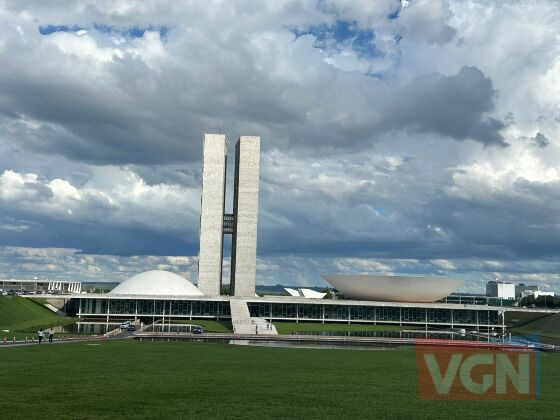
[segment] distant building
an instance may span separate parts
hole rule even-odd
[[[489,297],[496,297],[506,299],[515,299],[516,295],[516,288],[515,284],[499,281],[489,281],[486,286],[486,295]]]
[[[531,294],[533,294],[533,292],[539,291],[539,286],[535,285],[527,285],[523,283],[521,283],[515,286],[515,292],[516,298],[522,298]]]
[[[318,292],[311,289],[303,288],[294,289],[292,288],[284,288],[285,291],[288,292],[290,296],[297,297],[301,297],[315,299],[323,299],[326,295],[326,293]]]
[[[549,296],[554,297],[556,293],[552,292],[537,291],[525,291],[522,297],[535,296],[533,297],[537,298],[541,296]]]
[[[52,293],[81,293],[82,283],[78,281],[54,280],[17,280],[12,279],[8,280],[0,280],[0,292],[6,292],[15,291],[25,293],[35,293],[39,292]]]

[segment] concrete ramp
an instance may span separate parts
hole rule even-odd
[[[239,334],[256,334],[257,332],[256,326],[253,324],[248,308],[247,301],[243,299],[230,298],[230,305],[231,317],[233,328],[234,333]]]
[[[47,303],[43,305],[48,309],[54,312],[58,315],[64,317],[66,316],[66,313],[60,310],[56,307],[50,304],[51,303]]]
[[[247,300],[236,298],[230,298],[230,308],[234,333],[241,334],[277,335],[277,331],[273,324],[262,318],[255,317],[251,317],[248,309]]]

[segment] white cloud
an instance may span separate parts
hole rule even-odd
[[[56,219],[66,219],[70,214],[72,220],[86,223],[93,222],[110,225],[143,228],[180,236],[189,231],[194,233],[197,228],[196,222],[199,209],[199,200],[200,190],[196,188],[186,188],[179,185],[167,184],[148,185],[138,175],[128,168],[105,168],[101,170],[95,170],[92,179],[82,186],[78,187],[65,180],[58,179],[50,180],[41,179],[37,174],[30,173],[22,174],[6,169],[0,176],[0,199],[4,205],[33,214],[52,217]]]
[[[433,264],[443,269],[448,270],[452,270],[456,269],[456,268],[455,264],[451,261],[446,259],[437,259],[429,261]]]
[[[0,226],[3,244],[22,244],[23,238],[79,248],[81,236],[105,227],[93,249],[103,254],[104,233],[115,229],[161,233],[157,240],[143,238],[147,254],[162,242],[187,237],[196,242],[200,196],[200,144],[203,131],[225,131],[231,141],[241,133],[259,133],[263,138],[261,216],[259,251],[274,256],[259,262],[264,282],[292,278],[301,284],[317,279],[318,266],[339,269],[322,258],[329,254],[344,272],[495,272],[500,273],[511,265],[507,257],[524,261],[514,270],[545,274],[560,233],[557,219],[560,146],[559,10],[555,1],[499,3],[451,1],[345,1],[303,2],[286,0],[265,3],[229,2],[7,2],[0,11]],[[499,149],[469,141],[458,143],[429,127],[421,133],[416,129],[423,121],[409,118],[412,128],[397,124],[381,130],[388,114],[400,116],[388,105],[402,91],[408,105],[422,80],[443,80],[442,91],[464,66],[476,67],[496,91],[484,115],[506,124],[501,133],[510,147]],[[190,276],[194,257],[140,257],[128,260],[104,255],[103,263],[84,260],[84,275],[122,277],[133,271],[129,265],[178,267]],[[318,31],[297,37],[293,31],[336,26],[337,19],[347,21],[357,33],[373,33],[370,46],[375,54],[359,54],[350,40],[321,40]],[[66,24],[71,30],[41,36],[38,25]],[[45,263],[51,275],[64,259],[70,257],[57,251]],[[543,148],[533,147],[536,132],[550,140]],[[61,230],[59,222],[73,223],[80,235]],[[291,261],[290,253],[314,254],[309,259]],[[125,32],[133,26],[147,30],[135,38]],[[467,112],[447,105],[463,120]],[[33,251],[28,264],[44,258]],[[493,273],[470,281],[477,285]],[[172,251],[183,254],[182,243]],[[119,247],[124,254],[131,243]],[[458,106],[457,96],[448,103]]]
[[[453,184],[446,189],[450,195],[467,199],[498,200],[501,194],[511,195],[523,200],[533,198],[527,196],[527,190],[517,190],[516,186],[520,182],[526,182],[538,184],[556,184],[560,179],[560,166],[555,162],[548,163],[541,155],[540,151],[533,148],[528,144],[514,146],[511,150],[502,155],[488,152],[485,159],[455,168],[453,176]]]

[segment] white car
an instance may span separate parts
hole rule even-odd
[[[131,321],[127,321],[125,322],[124,322],[120,325],[120,329],[128,329],[128,328],[131,323]]]

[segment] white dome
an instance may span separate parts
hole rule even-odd
[[[203,296],[199,289],[186,279],[172,272],[159,270],[153,270],[140,273],[126,280],[113,289],[108,293],[123,295],[146,295],[167,296],[171,295],[184,296]]]

